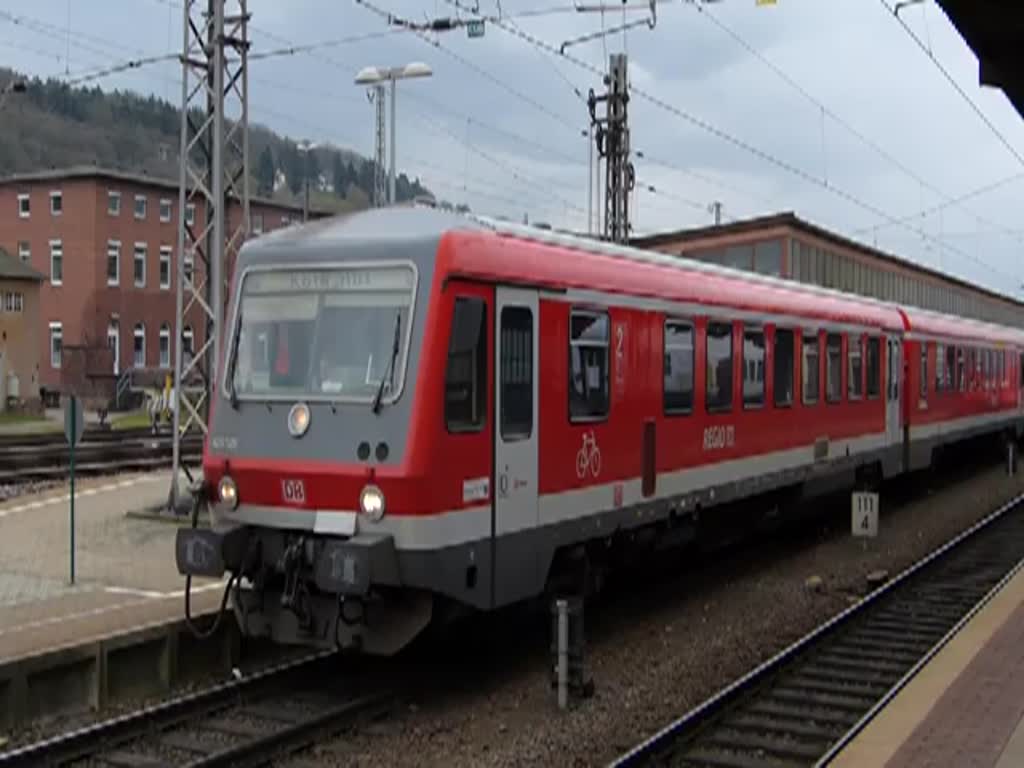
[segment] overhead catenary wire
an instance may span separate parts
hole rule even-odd
[[[674,105],[662,98],[639,87],[634,86],[630,89],[632,95],[643,99],[655,106],[699,128],[705,132],[806,182],[822,188],[834,195],[883,219],[905,228],[941,248],[957,254],[1005,280],[1011,280],[1016,284],[1017,279],[970,253],[937,239],[922,229],[901,221],[896,217],[876,205],[863,200],[844,189],[819,177],[808,171],[718,127],[713,124]],[[599,76],[603,74],[599,68],[568,53],[561,52],[550,43],[519,28],[513,29],[496,21],[494,26],[533,45],[557,54],[568,61]],[[458,0],[443,0],[448,4],[468,13],[474,13],[473,9]]]

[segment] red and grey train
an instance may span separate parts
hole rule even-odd
[[[392,654],[451,609],[488,611],[542,595],[556,577],[641,532],[656,540],[737,500],[783,492],[805,497],[870,478],[885,478],[927,466],[941,447],[986,433],[1016,440],[1024,422],[1021,367],[1024,332],[664,255],[493,221],[413,207],[366,211],[281,230],[245,244],[235,268],[198,501],[209,509],[212,527],[179,531],[177,562],[184,575],[232,578],[233,609],[243,633],[284,643]]]

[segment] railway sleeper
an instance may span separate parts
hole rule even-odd
[[[881,673],[874,671],[857,672],[853,671],[838,671],[830,668],[813,665],[809,665],[793,672],[798,677],[806,677],[827,682],[842,682],[850,685],[881,686],[887,687],[899,679],[900,673],[894,672]]]
[[[763,716],[741,713],[732,716],[723,721],[723,727],[761,732],[784,732],[820,740],[830,741],[842,735],[846,730],[845,726],[835,724],[825,725],[810,724],[804,716]]]
[[[790,679],[789,683],[802,689],[811,690],[819,693],[832,694],[843,696],[850,695],[860,697],[876,697],[882,695],[888,687],[880,683],[870,683],[858,682],[854,683],[840,682],[831,683],[801,675]]]
[[[851,727],[859,720],[860,712],[854,713],[843,711],[816,709],[812,708],[809,702],[800,701],[796,702],[762,700],[751,702],[743,708],[743,712],[763,715],[769,717],[782,717],[803,720],[807,722],[825,725],[836,725],[845,728]]]
[[[754,752],[770,754],[782,759],[812,760],[821,754],[822,748],[829,740],[814,739],[813,743],[797,740],[791,733],[781,737],[760,736],[741,731],[720,727],[705,735],[702,740],[716,746],[728,748],[738,748]]]
[[[847,695],[839,696],[813,693],[796,687],[780,686],[773,689],[767,699],[790,704],[800,704],[832,709],[836,709],[859,714],[866,710],[871,702],[869,697],[856,697]]]
[[[698,748],[673,757],[672,766],[703,768],[710,766],[714,768],[793,768],[793,762],[778,759],[765,755],[758,758],[753,758],[737,750],[716,750],[705,748]]]

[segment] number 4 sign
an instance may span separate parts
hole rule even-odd
[[[851,501],[852,515],[851,523],[853,536],[876,538],[878,531],[878,520],[879,498],[878,493],[862,492],[853,492]]]

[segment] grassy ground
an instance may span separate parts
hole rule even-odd
[[[145,411],[136,411],[131,413],[119,414],[110,419],[111,428],[115,430],[122,430],[143,428],[147,428],[151,426],[149,414]]]
[[[0,413],[0,426],[7,425],[16,425],[37,423],[41,425],[48,421],[45,417],[30,414],[11,412]]]

